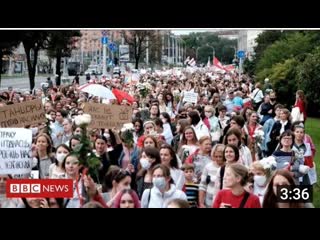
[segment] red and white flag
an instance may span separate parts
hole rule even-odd
[[[214,56],[213,65],[216,67],[222,70],[229,72],[235,70],[234,66],[232,64],[228,65],[222,65],[220,61],[215,57]]]
[[[213,64],[214,66],[223,70],[225,70],[223,66],[219,60],[215,57],[214,56]]]
[[[229,71],[234,71],[235,69],[234,65],[232,64],[228,65],[226,65],[224,66],[225,70],[231,72]]]

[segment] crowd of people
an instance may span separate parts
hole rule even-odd
[[[32,129],[33,139],[33,171],[38,171],[40,178],[65,179],[73,179],[74,190],[73,197],[69,199],[10,199],[5,197],[5,182],[14,175],[1,175],[0,207],[41,208],[163,208],[171,207],[188,208],[212,208],[309,207],[313,204],[299,203],[278,203],[276,186],[287,185],[295,186],[304,185],[313,186],[317,181],[317,177],[314,159],[316,150],[311,137],[305,131],[307,101],[302,90],[296,91],[296,102],[292,104],[299,109],[299,120],[293,115],[290,108],[277,102],[277,90],[266,80],[265,85],[255,82],[245,74],[240,77],[234,72],[219,72],[203,68],[193,72],[185,70],[178,74],[166,71],[147,72],[141,75],[137,82],[127,80],[124,73],[112,80],[105,77],[91,79],[90,83],[100,84],[110,89],[117,89],[128,93],[132,97],[113,100],[100,98],[80,91],[78,81],[68,85],[55,86],[51,84],[46,91],[39,89],[29,92],[15,92],[12,88],[0,94],[0,107],[37,99],[42,100],[48,122],[24,127]],[[84,114],[84,105],[88,102],[106,104],[132,106],[132,129],[88,129],[88,137],[92,143],[91,147],[101,163],[96,177],[83,173],[79,154],[74,149],[81,143],[83,131],[74,121],[75,117]],[[186,100],[185,96],[195,96],[195,101]],[[127,141],[131,134],[133,141]]]

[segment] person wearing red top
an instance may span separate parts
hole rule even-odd
[[[304,118],[304,122],[306,121],[307,117],[306,109],[307,107],[307,102],[305,98],[304,92],[302,90],[298,90],[296,93],[296,101],[294,107],[299,107],[300,111],[300,113],[303,113]]]
[[[229,189],[223,189],[218,192],[213,204],[212,208],[262,208],[258,197],[252,194],[245,191],[244,186],[246,185],[248,178],[248,171],[246,167],[240,164],[235,163],[226,167],[225,174],[223,180],[223,185]]]

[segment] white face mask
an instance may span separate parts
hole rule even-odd
[[[208,118],[210,118],[212,115],[213,114],[209,112],[205,112],[205,116]]]
[[[266,181],[266,179],[267,181],[266,176],[261,176],[255,175],[254,177],[254,181],[257,185],[261,187],[265,186]]]
[[[64,158],[68,155],[64,153],[58,153],[57,152],[56,157],[59,163],[62,163],[64,159]]]
[[[142,158],[141,157],[140,162],[141,166],[143,169],[148,170],[151,166],[151,164],[148,159]]]

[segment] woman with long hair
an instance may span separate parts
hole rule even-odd
[[[303,121],[305,122],[307,118],[307,101],[303,91],[302,90],[298,90],[296,93],[296,100],[294,106],[294,107],[298,107],[300,111],[301,114],[303,114],[303,119],[304,117]]]
[[[114,205],[115,200],[122,189],[130,189],[131,182],[132,181],[131,174],[131,173],[118,167],[119,166],[111,165],[109,169],[105,176],[102,191],[102,195],[105,202],[108,207],[113,207]]]
[[[204,136],[210,136],[210,133],[208,128],[201,119],[201,118],[198,111],[192,111],[188,113],[188,118],[190,122],[190,123],[194,129],[196,134],[197,139],[199,139]]]
[[[62,165],[66,172],[68,178],[73,180],[73,197],[65,200],[64,206],[67,208],[78,208],[82,206],[87,202],[91,200],[96,200],[103,204],[104,208],[106,205],[103,200],[101,195],[97,191],[96,185],[90,176],[85,175],[81,173],[83,166],[81,166],[78,155],[74,153],[71,153],[65,157]]]
[[[158,149],[153,147],[147,147],[142,150],[140,157],[140,169],[137,174],[136,178],[137,192],[140,198],[141,198],[142,194],[145,189],[153,187],[152,186],[152,170],[154,166],[161,163],[161,161],[160,154]]]
[[[293,133],[289,130],[281,134],[280,138],[280,142],[279,149],[274,152],[273,155],[274,156],[277,163],[277,169],[287,169],[290,173],[290,174],[294,179],[296,184],[299,185],[299,178],[304,176],[309,171],[309,167],[305,165],[304,164],[304,158],[302,153],[302,155],[297,153],[292,149],[294,141],[294,137]]]
[[[229,144],[233,145],[238,148],[240,155],[239,159],[239,163],[242,164],[248,168],[249,168],[253,161],[252,160],[252,156],[249,148],[243,144],[242,145],[241,138],[241,133],[239,129],[235,128],[231,128],[226,134],[224,143],[225,145]]]
[[[192,154],[199,148],[198,143],[198,141],[194,128],[190,127],[186,127],[184,130],[181,142],[180,141],[180,145],[178,149],[178,154],[180,160],[181,158],[182,163]]]
[[[165,165],[166,166],[170,169],[170,174],[177,189],[182,189],[184,185],[185,181],[184,172],[181,170],[179,168],[178,158],[177,158],[176,154],[170,145],[162,145],[160,149],[161,164]]]
[[[58,146],[56,152],[56,159],[55,163],[51,164],[49,168],[49,178],[58,179],[63,179],[67,177],[66,174],[65,169],[63,169],[62,165],[65,157],[69,154],[70,154],[71,150],[67,145],[63,144],[62,144]]]
[[[187,197],[184,192],[178,189],[173,183],[169,167],[163,164],[157,164],[152,170],[152,177],[153,187],[150,189],[146,189],[143,193],[141,200],[141,208],[166,208],[168,203],[172,199],[176,199],[176,198],[188,201],[187,200]]]
[[[36,157],[37,161],[33,170],[39,171],[39,177],[42,178],[48,178],[49,176],[49,169],[51,164],[54,163],[54,159],[51,154],[52,154],[52,143],[51,139],[48,134],[43,133],[39,133],[36,139]]]
[[[248,180],[248,169],[242,165],[235,163],[227,166],[225,170],[225,174],[223,180],[223,185],[228,189],[223,189],[218,192],[215,199],[213,204],[213,208],[261,208],[260,201],[259,203],[259,198],[251,193],[247,192],[244,187]]]
[[[262,132],[263,128],[258,122],[258,116],[257,112],[253,111],[249,114],[249,118],[243,129],[244,129],[244,131],[248,136],[250,145],[247,147],[250,149],[252,157],[252,160],[255,161],[260,159],[261,148],[259,147],[262,142],[262,137],[258,136],[259,134],[257,133]]]
[[[132,123],[134,126],[135,130],[133,134],[134,138],[134,143],[137,144],[139,137],[141,137],[143,134],[143,122],[140,118],[137,118],[133,119]]]
[[[266,192],[264,196],[262,207],[265,208],[303,208],[305,204],[293,201],[283,202],[283,203],[278,201],[278,197],[280,197],[281,196],[277,196],[279,186],[292,186],[292,187],[296,186],[296,185],[291,173],[287,170],[284,169],[280,169],[275,172],[271,178],[266,190]]]
[[[212,161],[205,166],[202,173],[201,178],[201,180],[199,186],[199,207],[202,208],[209,208],[211,207],[217,192],[219,191],[219,188],[217,188],[217,184],[215,184],[216,180],[219,176],[218,177],[219,170],[221,167],[225,165],[225,163],[223,160],[223,154],[225,147],[223,144],[217,144],[212,148],[211,159]]]
[[[175,152],[178,152],[178,149],[180,145],[180,143],[183,138],[185,128],[190,125],[188,120],[186,119],[181,119],[177,121],[175,136],[173,139],[171,146],[174,148]]]
[[[285,108],[282,108],[280,111],[280,120],[275,122],[270,133],[270,142],[267,143],[268,149],[268,155],[270,156],[276,149],[279,143],[280,135],[284,132],[291,129],[292,126],[291,121],[291,114],[289,110]]]
[[[138,197],[135,191],[131,189],[124,189],[120,191],[120,192],[117,196],[114,202],[114,208],[141,208],[141,205]]]

